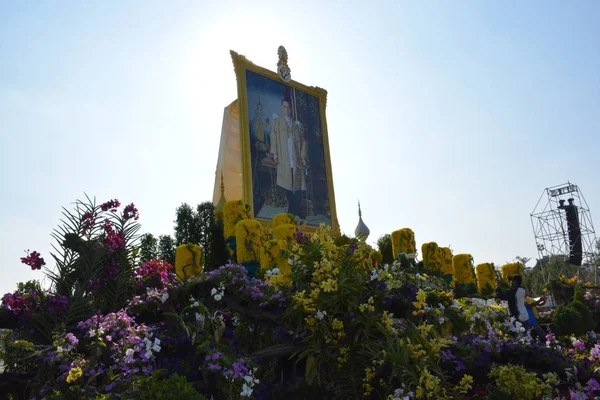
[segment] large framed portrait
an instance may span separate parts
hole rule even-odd
[[[298,221],[309,229],[324,224],[331,226],[335,231],[339,231],[336,213],[325,111],[327,93],[324,89],[306,86],[294,81],[282,82],[276,73],[255,65],[242,56],[232,51],[232,57],[237,77],[244,195],[244,201],[249,204],[254,218],[268,223],[275,215],[286,212],[295,215]]]

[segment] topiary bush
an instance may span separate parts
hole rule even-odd
[[[553,324],[557,334],[561,335],[580,334],[586,332],[586,326],[582,317],[578,310],[570,305],[565,306],[559,306],[554,313]]]

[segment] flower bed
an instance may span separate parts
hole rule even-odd
[[[285,240],[264,241],[259,222],[247,220],[239,225],[238,244],[247,253],[243,260],[261,260],[261,269],[251,278],[245,266],[232,263],[211,271],[191,273],[181,280],[176,279],[173,266],[159,259],[140,264],[136,257],[137,210],[119,213],[117,200],[101,205],[78,203],[71,222],[60,228],[56,269],[45,271],[52,284],[47,290],[32,282],[19,285],[15,292],[3,296],[0,323],[13,329],[3,337],[2,357],[10,380],[0,380],[2,393],[26,393],[28,398],[44,399],[183,398],[189,399],[290,398],[373,399],[491,399],[590,398],[600,393],[595,370],[600,366],[600,346],[594,333],[550,335],[535,341],[519,323],[508,317],[506,306],[493,299],[457,298],[455,290],[440,276],[450,271],[447,252],[429,244],[430,269],[405,255],[391,265],[376,266],[369,245],[355,240],[336,240],[325,226],[310,236],[289,229]],[[556,314],[585,317],[581,304],[590,311],[588,323],[592,323],[598,292],[577,290],[569,309]],[[454,256],[455,284],[476,285],[471,256],[467,254]],[[41,253],[32,253],[22,262],[35,270],[44,265]],[[477,270],[483,274],[490,273],[488,265]]]

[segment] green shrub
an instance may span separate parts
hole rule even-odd
[[[161,377],[161,373],[157,370],[151,378],[140,381],[140,391],[136,394],[136,398],[140,400],[180,400],[184,399],[189,400],[207,400],[207,398],[198,392],[192,384],[187,381],[185,377],[175,374],[165,379]]]
[[[516,400],[533,400],[541,398],[543,394],[548,394],[549,388],[537,377],[535,373],[529,372],[521,366],[514,365],[510,365],[495,366],[489,374],[489,376],[495,383],[498,389],[495,395],[499,395],[497,398],[508,398]],[[501,394],[505,396],[500,396]]]
[[[569,306],[576,310],[576,311],[580,313],[584,327],[585,330],[581,333],[584,333],[593,329],[595,324],[592,318],[591,312],[585,303],[578,300],[574,300]]]
[[[584,303],[585,301],[585,296],[584,298],[585,293],[582,287],[578,286],[574,289],[574,301],[578,301]]]
[[[559,306],[554,313],[553,323],[558,334],[560,335],[579,334],[585,332],[585,325],[581,315],[575,308],[568,306]]]

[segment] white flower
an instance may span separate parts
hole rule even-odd
[[[200,325],[204,325],[205,320],[205,316],[202,314],[196,312],[195,314],[196,322],[200,324]]]
[[[371,271],[370,280],[371,281],[376,280],[378,278],[377,271],[378,270],[374,269]]]
[[[240,392],[240,396],[245,397],[250,397],[253,391],[253,389],[246,383],[243,384],[242,392]]]
[[[57,354],[58,352],[59,354],[64,352],[64,350],[61,346],[57,346],[56,350]]]
[[[124,361],[127,363],[132,363],[133,361],[133,356],[135,352],[135,350],[130,348],[128,349],[127,349],[125,354]]]
[[[100,327],[96,330],[92,328],[89,332],[89,336],[92,337],[100,336],[104,334],[104,329],[101,327]]]
[[[169,297],[169,295],[167,291],[163,292],[163,293],[161,297],[161,302],[164,303],[165,303],[165,302]]]
[[[194,297],[190,297],[190,300],[188,300],[192,303],[191,306],[194,307],[198,307],[200,305],[199,301],[197,301]]]
[[[216,287],[211,290],[211,294],[216,301],[220,301],[223,298],[224,294],[224,289],[225,289],[223,284],[221,284],[218,291]]]
[[[318,310],[315,316],[317,319],[321,320],[327,315],[326,311],[322,311]]]
[[[152,350],[155,352],[159,352],[161,350],[160,341],[158,338],[156,338],[152,347]]]
[[[273,274],[280,274],[280,272],[279,268],[273,268],[272,271]]]
[[[445,310],[445,306],[441,303],[438,304],[439,309],[443,311]]]

